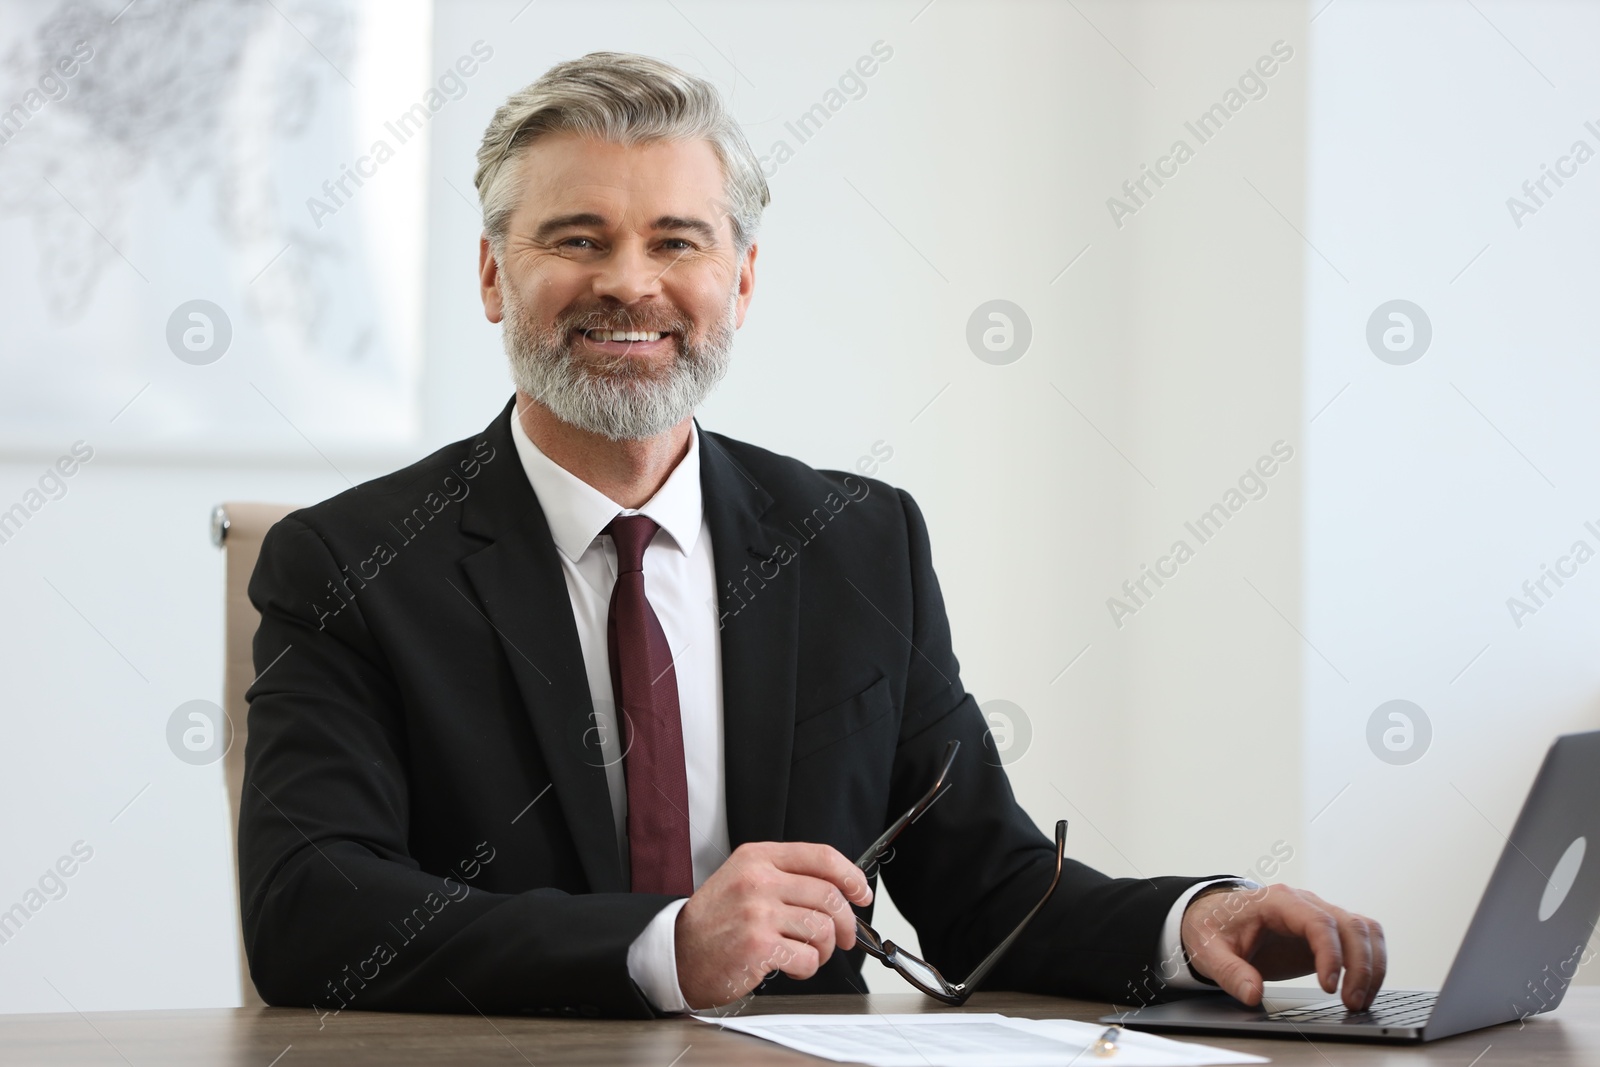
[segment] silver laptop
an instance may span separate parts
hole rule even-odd
[[[1560,736],[1550,747],[1440,991],[1382,990],[1368,1011],[1348,1012],[1339,1000],[1315,988],[1271,991],[1260,1006],[1250,1007],[1220,992],[1104,1015],[1100,1021],[1146,1030],[1213,1031],[1402,1042],[1428,1041],[1549,1011],[1559,1004],[1584,955],[1600,914],[1600,731]]]

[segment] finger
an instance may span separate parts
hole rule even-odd
[[[1291,902],[1285,899],[1278,909],[1270,909],[1264,914],[1270,923],[1288,933],[1303,938],[1312,951],[1319,983],[1323,991],[1331,994],[1339,988],[1339,978],[1344,965],[1344,954],[1340,939],[1340,929],[1337,920],[1321,903],[1302,898]]]
[[[837,886],[828,881],[813,877],[780,873],[777,877],[776,890],[778,898],[783,904],[817,913],[826,918],[833,930],[833,938],[846,950],[854,947],[855,939],[856,917]]]
[[[1258,1003],[1263,987],[1263,979],[1259,971],[1237,954],[1225,934],[1208,939],[1204,947],[1194,953],[1192,957],[1198,969],[1215,981],[1223,990],[1244,1004],[1251,1005]]]
[[[1368,920],[1369,940],[1372,948],[1373,968],[1373,976],[1368,988],[1368,1007],[1386,979],[1387,969],[1387,949],[1385,936],[1380,924],[1373,920]]]
[[[1341,987],[1341,998],[1348,1010],[1357,1011],[1365,1009],[1371,978],[1371,950],[1367,925],[1362,917],[1334,908],[1344,965]]]
[[[814,976],[822,962],[816,949],[806,942],[783,938],[778,943],[766,964],[766,971],[777,970],[797,980],[804,980]]]
[[[1346,1008],[1352,1011],[1365,1010],[1371,1002],[1376,986],[1383,978],[1376,973],[1374,942],[1372,922],[1363,916],[1341,912],[1339,923],[1341,941],[1345,956],[1345,963],[1342,998]]]
[[[817,952],[819,965],[827,962],[833,953],[837,940],[837,929],[833,920],[823,912],[811,908],[784,906],[781,910],[776,930],[786,938],[810,944]]]
[[[872,902],[873,894],[864,873],[832,846],[814,843],[790,842],[772,844],[772,852],[768,859],[776,867],[792,874],[803,875],[824,880],[836,886],[846,899],[859,906]]]

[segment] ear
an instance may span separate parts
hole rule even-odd
[[[752,298],[755,281],[755,263],[759,247],[753,243],[747,251],[740,264],[739,271],[739,294],[736,315],[736,327],[742,327],[749,304]]]
[[[498,281],[499,275],[499,267],[488,239],[486,235],[480,237],[480,294],[488,322],[499,323],[503,318],[503,305]]]

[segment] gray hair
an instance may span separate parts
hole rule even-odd
[[[713,85],[661,60],[632,53],[597,52],[558,64],[503,103],[491,118],[478,151],[474,182],[480,198],[485,234],[498,254],[523,189],[516,163],[537,138],[552,132],[570,132],[628,145],[658,140],[709,140],[725,172],[724,192],[737,251],[741,256],[754,240],[763,208],[771,201],[767,183],[752,149]]]

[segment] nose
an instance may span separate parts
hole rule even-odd
[[[593,280],[594,295],[601,298],[610,298],[629,306],[642,299],[660,295],[662,270],[660,265],[649,256],[641,241],[620,242],[601,262]]]

